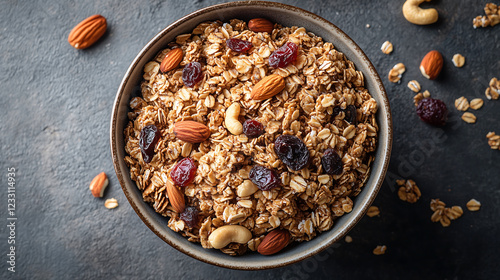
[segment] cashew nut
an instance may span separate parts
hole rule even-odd
[[[252,238],[252,234],[247,228],[240,225],[226,225],[221,227],[220,227],[215,230],[210,234],[208,239],[211,245],[216,249],[220,249],[228,245],[229,243],[234,242],[242,244],[246,243]]]
[[[426,25],[434,23],[438,20],[438,14],[437,10],[433,8],[429,9],[423,9],[418,6],[424,1],[428,2],[432,0],[407,0],[404,4],[402,8],[403,14],[406,19],[410,22],[414,24],[421,25]]]
[[[243,127],[241,123],[240,123],[238,119],[240,112],[240,104],[236,102],[229,106],[230,107],[226,110],[225,117],[225,124],[227,129],[234,135],[238,135],[242,133],[243,131]]]
[[[239,197],[244,197],[249,196],[255,193],[258,189],[256,185],[250,180],[244,180],[243,183],[238,186],[236,192]]]

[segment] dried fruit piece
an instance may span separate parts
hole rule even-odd
[[[280,181],[279,177],[274,170],[265,167],[260,165],[256,165],[250,170],[249,177],[251,180],[260,190],[267,191],[279,186],[281,181]]]
[[[84,49],[94,44],[99,38],[103,36],[106,30],[107,26],[106,20],[103,16],[99,15],[94,15],[86,19],[81,22],[72,29],[68,37],[68,41],[71,45],[77,49]]]
[[[151,162],[152,159],[154,155],[154,149],[161,135],[156,126],[154,125],[150,125],[143,127],[141,130],[139,144],[141,151],[142,157],[144,162],[147,163]]]
[[[309,151],[304,143],[298,137],[291,135],[281,135],[276,138],[274,145],[274,149],[279,158],[291,169],[295,171],[301,170],[303,168],[308,164],[310,155]]]
[[[188,87],[194,87],[197,83],[201,81],[203,77],[202,72],[201,64],[198,62],[191,62],[185,66],[182,72],[182,79],[184,84]]]
[[[276,253],[280,251],[287,246],[290,240],[290,233],[286,230],[276,229],[267,234],[259,245],[257,250],[260,254],[265,255],[271,255]]]
[[[423,76],[427,78],[428,79],[433,80],[437,78],[441,71],[443,66],[443,58],[441,54],[437,51],[433,50],[431,51],[425,55],[421,62],[420,66],[420,70]]]
[[[253,44],[251,42],[235,38],[231,38],[226,40],[226,45],[232,50],[236,52],[246,52],[252,48],[253,46]]]
[[[345,113],[345,119],[348,123],[352,124],[357,125],[357,114],[356,107],[353,105],[348,105],[344,111]]]
[[[245,121],[243,125],[243,132],[246,136],[250,138],[254,138],[259,136],[263,134],[264,130],[264,128],[262,124],[255,120],[249,119]]]
[[[191,207],[186,207],[184,211],[179,215],[179,218],[185,222],[187,226],[191,228],[195,227],[198,223],[199,219],[199,212],[197,208],[195,207],[189,206]]]
[[[181,48],[175,48],[168,52],[165,56],[161,63],[160,68],[161,73],[165,73],[174,69],[179,65],[183,58],[183,52]]]
[[[333,149],[329,148],[324,152],[324,153],[321,159],[321,163],[324,171],[328,174],[333,175],[338,175],[342,174],[343,170],[343,164],[341,159],[339,155]]]
[[[296,60],[298,51],[298,45],[292,42],[287,42],[281,47],[274,51],[269,57],[269,63],[270,67],[277,68],[283,68],[287,66],[289,64]]]
[[[270,34],[271,34],[274,27],[274,24],[270,21],[266,19],[262,18],[256,18],[249,21],[248,26],[249,29],[254,32],[266,32]]]
[[[417,109],[417,113],[421,120],[427,123],[437,126],[444,126],[447,120],[448,112],[447,108],[444,102],[440,100],[431,98],[426,98],[421,100],[418,104]]]
[[[190,158],[183,158],[174,166],[170,173],[173,182],[177,185],[183,187],[187,186],[187,185],[193,181],[196,174],[197,167],[196,166],[194,161]]]

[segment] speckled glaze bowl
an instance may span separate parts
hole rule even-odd
[[[254,270],[274,268],[294,263],[319,253],[343,237],[362,217],[375,198],[383,182],[390,158],[392,142],[392,122],[389,104],[385,90],[380,78],[372,64],[355,42],[336,26],[324,19],[314,14],[296,7],[278,3],[259,1],[245,1],[228,3],[211,6],[192,13],[176,21],[164,29],[148,42],[136,57],[128,69],[118,90],[112,113],[110,142],[113,161],[117,176],[122,188],[132,207],[147,226],[164,241],[178,250],[192,257],[210,264],[233,269]],[[143,68],[146,63],[154,58],[156,54],[170,42],[175,40],[176,35],[188,33],[201,22],[212,20],[227,22],[235,17],[246,21],[258,17],[263,17],[286,26],[301,26],[321,37],[327,42],[333,43],[335,47],[346,55],[365,76],[365,85],[379,105],[377,116],[379,127],[378,145],[370,176],[362,191],[354,200],[354,207],[351,213],[347,214],[336,220],[332,229],[320,234],[310,241],[290,245],[278,254],[266,256],[251,252],[243,256],[233,257],[216,250],[203,249],[200,244],[189,242],[185,237],[167,228],[167,219],[154,211],[153,207],[144,202],[141,193],[130,178],[129,170],[124,161],[125,156],[123,131],[128,122],[129,102],[131,98],[139,94]]]

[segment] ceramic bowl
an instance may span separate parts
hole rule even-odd
[[[356,43],[337,27],[323,18],[302,9],[284,4],[260,1],[245,1],[220,4],[201,9],[181,18],[164,29],[148,42],[135,58],[128,69],[118,90],[113,109],[111,121],[111,150],[114,165],[118,179],[129,202],[141,219],[157,236],[176,249],[192,257],[210,264],[233,269],[254,270],[281,267],[305,259],[324,250],[340,239],[361,219],[376,196],[382,184],[389,163],[392,141],[392,122],[389,104],[385,90],[380,78],[372,64]],[[189,242],[185,237],[167,228],[167,219],[154,211],[153,207],[144,202],[141,193],[130,178],[129,170],[124,161],[125,156],[123,131],[128,122],[129,102],[131,98],[138,95],[144,65],[149,61],[179,34],[188,33],[201,22],[212,20],[227,22],[235,17],[246,21],[258,17],[263,17],[286,26],[301,26],[321,37],[327,42],[331,42],[337,49],[345,54],[365,76],[365,83],[370,93],[380,106],[377,115],[379,127],[378,145],[370,176],[362,191],[354,200],[354,207],[351,213],[344,215],[335,222],[333,228],[320,234],[310,241],[290,245],[283,251],[271,256],[264,256],[257,253],[248,253],[242,256],[235,257],[224,254],[218,250],[204,249],[200,244]]]

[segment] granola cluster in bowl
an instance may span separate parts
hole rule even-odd
[[[361,218],[379,189],[388,164],[392,136],[387,99],[378,75],[362,52],[346,35],[329,23],[305,11],[279,3],[261,2],[238,2],[213,6],[193,14],[167,28],[150,42],[134,61],[119,90],[112,119],[112,149],[115,167],[124,191],[136,212],[155,233],[175,248],[203,261],[227,267],[245,269],[268,268],[289,264],[318,252],[340,238]],[[266,23],[251,24],[244,13],[248,5],[260,6],[252,11],[275,22],[269,30],[259,30]],[[217,20],[202,15],[219,13],[221,8],[238,16]],[[286,14],[298,16],[305,27],[293,26]],[[204,249],[215,248],[228,255],[243,255],[244,259],[226,257]],[[325,40],[311,32],[310,26],[314,32],[327,32]],[[283,13],[275,18],[273,9]],[[142,82],[136,78],[141,71]]]

